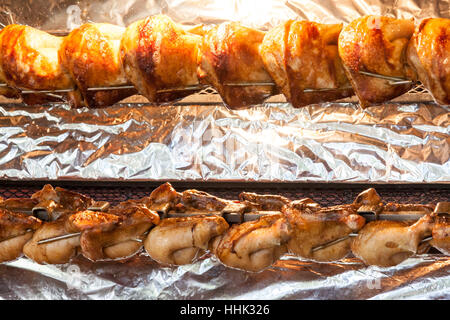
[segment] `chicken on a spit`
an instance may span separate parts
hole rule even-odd
[[[411,68],[407,65],[406,50],[410,39],[414,31],[414,21],[405,19],[397,19],[379,16],[364,16],[353,21],[343,28],[339,36],[339,53],[348,76],[363,108],[375,103],[380,103],[394,98],[405,93],[412,87],[411,83],[396,85],[391,84],[389,80],[379,78],[363,74],[360,72],[368,72],[381,75],[402,78],[411,78],[413,74]]]
[[[135,87],[140,94],[144,96],[151,102],[169,102],[186,96],[195,92],[184,88],[198,85],[197,70],[197,61],[201,36],[187,32],[183,26],[177,24],[165,15],[156,15],[135,22],[126,28],[121,40],[120,50],[124,71],[128,79]],[[163,91],[169,89],[168,93]]]
[[[72,96],[73,100],[72,102],[75,107],[101,107],[111,105],[137,92],[133,89],[88,91],[88,88],[109,87],[127,85],[128,81],[123,70],[120,54],[120,42],[125,29],[114,25],[103,23],[87,23],[78,28],[74,29],[63,41],[59,49],[59,54],[60,60],[63,66],[69,73],[71,77],[76,83],[77,89]]]
[[[41,226],[41,221],[35,217],[20,213],[12,212],[4,209],[0,209],[0,262],[4,262],[16,259],[21,255],[25,244],[30,240],[33,235],[33,232]]]
[[[411,66],[417,73],[417,77],[433,96],[437,103],[445,105],[450,105],[450,19],[438,18],[430,18],[422,21],[414,33],[409,44],[407,54],[408,61]]]
[[[271,85],[272,79],[266,70],[259,52],[259,48],[264,38],[264,32],[243,26],[236,22],[227,22],[210,29],[203,37],[199,59],[199,78],[214,87],[219,93],[226,104],[233,109],[237,109],[248,106],[261,103],[276,92],[276,87]],[[247,86],[241,86],[242,82],[251,84]],[[270,83],[267,85],[261,85],[261,83]]]
[[[203,255],[208,250],[210,243],[216,237],[222,235],[229,227],[225,219],[219,216],[207,216],[197,215],[199,216],[177,217],[164,219],[160,224],[151,230],[144,243],[145,250],[153,260],[163,263],[175,265],[182,265],[192,263]]]
[[[261,54],[265,67],[289,102],[295,107],[300,107],[314,103],[336,100],[354,95],[347,78],[338,52],[338,38],[342,28],[342,24],[329,25],[306,21],[296,21],[290,20],[269,31],[265,36],[260,48]],[[324,91],[305,92],[304,89],[321,89]]]

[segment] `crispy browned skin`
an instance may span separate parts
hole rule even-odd
[[[314,103],[332,101],[353,95],[352,89],[305,93],[304,89],[338,88],[350,86],[340,59],[337,46],[339,34],[342,28],[341,24],[329,25],[306,21],[296,21],[290,20],[274,28],[265,35],[260,51],[266,68],[288,101],[295,107],[300,107]]]
[[[433,224],[433,219],[430,215],[426,215],[410,226],[407,222],[387,221],[377,221],[369,222],[358,234],[351,244],[351,249],[354,255],[363,261],[366,265],[376,265],[386,267],[395,265],[400,263],[409,257],[418,252],[421,240],[430,235]]]
[[[432,229],[432,239],[430,244],[446,255],[450,255],[450,216],[446,215],[447,216],[437,217],[435,218],[435,222]]]
[[[38,201],[36,206],[45,208],[49,215],[47,220],[52,221],[57,219],[62,212],[73,213],[82,210],[86,210],[90,206],[94,204],[94,200],[84,195],[58,187],[54,188],[48,184],[43,187],[43,189],[33,194],[31,199]]]
[[[282,196],[276,195],[262,195],[254,193],[246,192],[241,192],[239,196],[240,201],[246,204],[247,208],[251,210],[274,211],[280,211],[282,207],[290,202],[290,200]]]
[[[139,93],[146,97],[151,102],[169,102],[187,96],[195,91],[178,91],[167,93],[156,93],[159,90],[184,87],[198,84],[197,67],[198,46],[201,40],[200,36],[188,33],[179,25],[175,23],[168,17],[164,15],[157,15],[135,22],[127,27],[121,41],[121,55],[126,76],[135,87]]]
[[[57,220],[44,223],[39,229],[35,231],[31,240],[27,242],[23,248],[23,253],[29,258],[41,264],[62,264],[67,263],[78,254],[78,249],[80,245],[80,236],[73,237],[44,244],[38,244],[38,241],[64,235],[71,233],[79,232],[80,231],[68,222],[69,215],[62,215]]]
[[[80,242],[82,255],[93,261],[109,259],[122,259],[133,255],[141,248],[146,232],[154,225],[159,223],[159,215],[154,211],[150,210],[144,205],[136,205],[120,206],[110,209],[108,213],[97,213],[95,212],[81,213],[71,216],[71,221],[77,225],[82,231]],[[93,220],[92,223],[88,220]]]
[[[259,47],[264,37],[264,32],[242,26],[235,22],[226,22],[212,28],[204,35],[201,47],[201,53],[198,73],[201,79],[215,88],[221,96],[226,105],[234,109],[242,108],[261,103],[276,92],[275,86],[232,86],[226,85],[227,83],[254,82],[273,82],[265,68],[259,52]]]
[[[151,258],[159,262],[175,265],[182,265],[192,263],[198,258],[202,256],[208,248],[210,241],[216,237],[222,234],[229,228],[228,224],[222,217],[216,216],[200,216],[181,217],[164,219],[160,224],[151,230],[144,243],[145,249]]]
[[[307,202],[302,205],[294,201],[292,204],[283,208],[283,213],[291,225],[292,231],[292,236],[288,244],[288,248],[289,252],[301,257],[311,259],[318,261],[334,261],[346,257],[350,252],[350,238],[314,252],[313,248],[344,237],[353,232],[359,231],[365,225],[365,219],[361,216],[357,214],[355,205],[345,205],[326,208],[321,208],[314,206]]]
[[[364,16],[353,21],[342,29],[339,38],[339,53],[349,78],[362,106],[367,108],[370,104],[383,102],[394,98],[408,91],[413,85],[409,84],[392,86],[385,80],[359,74],[358,71],[365,71],[379,74],[387,76],[392,76],[408,78],[412,76],[411,70],[407,67],[406,58],[406,51],[408,43],[414,31],[414,24],[412,20],[396,19],[387,17],[373,16]]]
[[[286,245],[291,235],[291,231],[288,221],[280,214],[263,216],[255,221],[246,222],[237,225],[233,225],[222,237],[215,239],[211,245],[211,249],[223,264],[230,267],[254,272],[258,272],[270,266],[280,258],[287,250]]]
[[[41,221],[34,217],[19,213],[15,213],[4,209],[0,209],[0,262],[10,261],[15,259],[21,255],[23,247],[28,240],[32,237],[34,231],[41,226]]]
[[[11,88],[20,88],[36,90],[42,90],[65,89],[72,88],[74,85],[69,75],[61,65],[58,56],[58,50],[64,38],[58,37],[28,26],[12,24],[5,27],[0,33],[0,79],[5,81]],[[23,96],[24,101],[29,104],[34,104],[55,101],[55,98],[40,94],[28,94]],[[8,96],[14,96],[16,92],[10,90],[4,93]]]
[[[87,88],[127,85],[128,82],[122,68],[122,64],[119,51],[120,47],[120,41],[125,28],[103,23],[87,23],[78,28],[73,30],[63,41],[59,50],[60,59],[62,64],[74,80],[81,95],[80,99],[72,101],[75,107],[102,107],[111,105],[137,92],[133,89],[127,90],[87,91]]]
[[[450,104],[450,19],[438,18],[430,18],[422,21],[414,33],[409,44],[407,56],[409,64],[414,68],[417,73],[418,78],[426,88],[430,91],[437,103],[445,105]]]

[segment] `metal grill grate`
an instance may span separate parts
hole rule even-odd
[[[226,199],[238,199],[239,193],[244,191],[265,194],[279,194],[293,200],[308,197],[324,206],[329,206],[353,202],[357,194],[371,186],[365,185],[302,184],[288,183],[271,184],[263,183],[248,183],[208,182],[200,183],[174,182],[173,185],[177,191],[181,191],[192,188],[207,192]],[[80,183],[64,182],[56,182],[51,185],[60,186],[87,195],[99,201],[108,201],[113,205],[129,199],[138,199],[150,194],[160,183],[148,183],[144,185],[140,183],[133,184],[129,183],[125,184],[114,183],[107,185],[86,182]],[[441,201],[450,201],[450,185],[379,185],[374,187],[381,196],[384,202],[434,204]],[[35,192],[41,189],[45,183],[28,183],[24,187],[23,183],[9,182],[0,187],[0,196],[5,198],[16,197],[29,197]]]

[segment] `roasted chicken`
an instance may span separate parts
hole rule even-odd
[[[247,210],[252,211],[254,210],[259,211],[281,211],[282,207],[291,201],[285,197],[276,195],[262,195],[254,193],[247,192],[243,192],[239,194],[239,199],[241,203],[245,204]]]
[[[174,265],[182,265],[191,263],[201,256],[208,250],[210,242],[216,237],[221,235],[229,228],[228,224],[222,217],[216,216],[204,216],[197,216],[170,218],[165,219],[157,226],[151,230],[144,243],[145,249],[151,258],[159,262]]]
[[[4,209],[0,209],[0,262],[4,262],[16,259],[22,254],[23,247],[28,240],[33,236],[33,232],[41,226],[41,221],[34,217],[19,213],[12,212]]]
[[[433,247],[437,249],[441,252],[447,255],[450,255],[450,215],[439,216],[435,217],[435,221],[432,230],[432,239],[430,243]]]
[[[280,214],[274,214],[260,217],[257,221],[251,221],[240,224],[234,225],[226,232],[221,237],[217,237],[211,244],[211,250],[223,264],[229,267],[255,272],[258,272],[270,266],[287,252],[287,244],[291,236],[291,230],[288,221]]]
[[[364,16],[353,21],[343,28],[339,36],[339,54],[343,62],[344,67],[363,108],[375,103],[380,103],[394,98],[405,93],[411,88],[412,84],[393,85],[387,80],[361,74],[361,71],[402,78],[411,78],[413,74],[406,61],[406,50],[410,39],[414,31],[414,21],[377,16]]]
[[[412,225],[406,222],[392,221],[377,221],[369,222],[363,229],[359,231],[358,236],[352,241],[351,248],[354,255],[368,265],[374,265],[386,267],[396,265],[417,253],[421,242],[424,238],[431,235],[433,224],[433,217],[427,214]]]
[[[144,96],[151,102],[169,102],[186,96],[195,92],[191,90],[173,90],[169,92],[162,92],[168,89],[175,89],[198,84],[197,71],[197,58],[201,37],[197,35],[186,32],[182,26],[175,23],[168,17],[164,15],[156,15],[135,22],[126,28],[121,40],[120,50],[125,74],[130,82],[134,85],[138,92]]]
[[[159,216],[156,212],[149,209],[144,205],[131,205],[128,203],[123,203],[109,210],[108,213],[88,212],[81,212],[71,216],[70,221],[74,225],[82,232],[80,239],[81,252],[83,256],[93,261],[112,259],[123,259],[133,255],[142,248],[144,238],[151,227],[159,223]]]
[[[272,29],[266,34],[260,48],[261,55],[266,68],[288,101],[295,107],[301,107],[309,104],[335,100],[354,95],[347,78],[338,53],[338,37],[342,28],[342,24],[329,25],[306,21],[298,21],[290,20]],[[305,89],[337,89],[312,92],[304,92]]]
[[[29,258],[40,264],[63,264],[68,262],[79,253],[80,239],[80,235],[52,242],[39,244],[38,241],[56,237],[57,237],[79,232],[78,228],[69,222],[70,214],[64,214],[54,221],[43,223],[41,227],[35,231],[32,238],[23,246],[23,253]]]
[[[87,23],[78,28],[74,29],[63,41],[59,50],[60,61],[65,69],[75,81],[78,91],[74,92],[72,102],[75,107],[101,107],[111,105],[137,92],[133,89],[117,90],[88,91],[88,88],[107,87],[114,86],[127,85],[128,81],[122,68],[122,63],[120,55],[120,42],[125,29],[114,25],[102,23]]]
[[[233,109],[237,109],[261,103],[270,96],[276,93],[276,87],[269,85],[257,85],[245,86],[233,85],[236,83],[271,83],[272,79],[266,70],[259,52],[259,47],[264,37],[264,32],[242,26],[236,22],[226,22],[212,28],[204,35],[201,47],[199,70],[198,68],[199,77],[202,81],[212,86],[218,91],[226,105]]]
[[[430,92],[437,103],[445,105],[450,105],[450,19],[438,18],[424,19],[417,28],[412,37],[408,47],[407,57],[410,65],[417,72],[417,78]]]
[[[325,208],[321,208],[309,199],[298,200],[283,208],[283,213],[290,224],[292,229],[292,235],[287,245],[289,252],[297,256],[318,261],[334,261],[346,257],[350,252],[351,237],[347,239],[325,247],[320,250],[313,250],[320,246],[345,237],[352,233],[357,232],[365,225],[365,219],[357,213],[355,205],[347,205]]]
[[[52,90],[73,88],[74,84],[70,76],[62,66],[58,56],[58,51],[63,39],[62,37],[57,37],[29,26],[15,25],[9,25],[2,29],[0,33],[0,77],[7,85],[13,89],[3,93],[7,95],[13,95],[18,93],[17,89],[46,90]],[[22,97],[27,104],[36,104],[51,101],[55,101],[56,98],[41,94],[27,94]]]

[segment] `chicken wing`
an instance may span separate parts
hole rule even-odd
[[[428,214],[423,216],[420,220],[411,225],[405,222],[391,221],[376,221],[370,222],[359,232],[357,237],[352,241],[351,248],[354,255],[368,265],[375,265],[385,267],[397,265],[411,256],[417,253],[420,243],[425,237],[431,235],[433,224],[433,218]]]
[[[217,237],[211,244],[211,250],[223,264],[230,267],[254,272],[258,272],[270,266],[287,252],[286,245],[290,238],[291,234],[290,226],[286,219],[280,214],[263,216],[257,220],[234,225],[225,233],[221,237]]]
[[[88,91],[89,88],[127,85],[128,81],[122,68],[122,64],[119,51],[120,45],[120,41],[125,30],[124,28],[104,23],[87,23],[78,28],[74,29],[63,41],[59,50],[59,55],[61,63],[75,81],[79,92],[73,95],[80,99],[75,99],[72,102],[75,107],[102,107],[111,105],[137,92],[133,89],[97,91]]]
[[[259,52],[259,47],[264,37],[264,32],[242,26],[235,22],[227,22],[210,29],[204,36],[201,46],[201,53],[198,73],[200,79],[214,87],[221,96],[225,104],[234,109],[237,109],[261,103],[270,96],[276,93],[276,87],[269,85],[259,85],[245,86],[233,85],[233,83],[261,83],[272,82],[270,75],[265,69],[262,59]]]
[[[151,258],[159,262],[175,265],[182,265],[191,263],[204,254],[208,248],[211,240],[222,234],[229,228],[228,224],[222,217],[216,216],[205,216],[199,215],[197,216],[181,217],[164,219],[160,224],[151,230],[144,243],[145,249]]]
[[[376,16],[364,16],[353,21],[342,29],[339,38],[339,53],[348,76],[363,108],[371,104],[387,101],[405,93],[411,88],[412,84],[393,85],[387,80],[364,75],[358,72],[363,71],[388,76],[404,78],[410,78],[414,75],[406,62],[406,50],[410,39],[414,31],[414,22],[410,20]]]
[[[450,105],[450,19],[438,18],[424,19],[417,28],[412,37],[408,47],[407,57],[409,64],[415,69],[418,78],[422,83],[430,92],[437,103],[444,105]]]
[[[290,20],[272,29],[266,34],[260,48],[261,55],[266,68],[288,101],[295,107],[300,107],[314,103],[332,101],[354,95],[347,78],[340,59],[337,46],[339,34],[342,28],[342,24],[329,25],[306,21],[296,21]],[[305,89],[323,89],[325,88],[333,88],[338,90],[329,90],[318,92],[304,92]],[[337,89],[346,87],[347,89]]]
[[[197,70],[198,49],[202,37],[186,32],[183,27],[175,23],[168,17],[164,15],[156,15],[133,23],[126,29],[121,41],[120,49],[125,73],[130,82],[135,86],[138,92],[144,96],[151,102],[168,102],[182,98],[194,92],[187,90],[180,90],[168,92],[160,92],[163,90],[198,85]]]
[[[328,246],[320,250],[313,250],[317,247],[345,237],[354,232],[358,232],[365,224],[365,219],[357,213],[355,205],[347,205],[324,208],[320,208],[309,202],[301,200],[299,204],[296,200],[290,205],[283,207],[283,213],[290,224],[292,229],[292,236],[287,245],[289,252],[298,256],[318,261],[334,261],[346,257],[350,252],[350,245],[351,241],[350,237],[347,239]]]
[[[35,217],[2,209],[0,209],[0,262],[3,262],[13,260],[19,257],[22,253],[23,247],[28,240],[32,238],[33,232],[41,226],[41,221]]]
[[[9,87],[16,89],[47,90],[68,89],[73,88],[74,84],[70,76],[64,69],[60,63],[58,55],[58,50],[64,38],[58,37],[28,26],[12,24],[5,27],[0,33],[0,75]],[[40,94],[28,94],[23,96],[24,101],[29,104],[35,104],[50,101],[55,101],[55,98]],[[10,90],[7,93],[14,95],[18,91]]]

